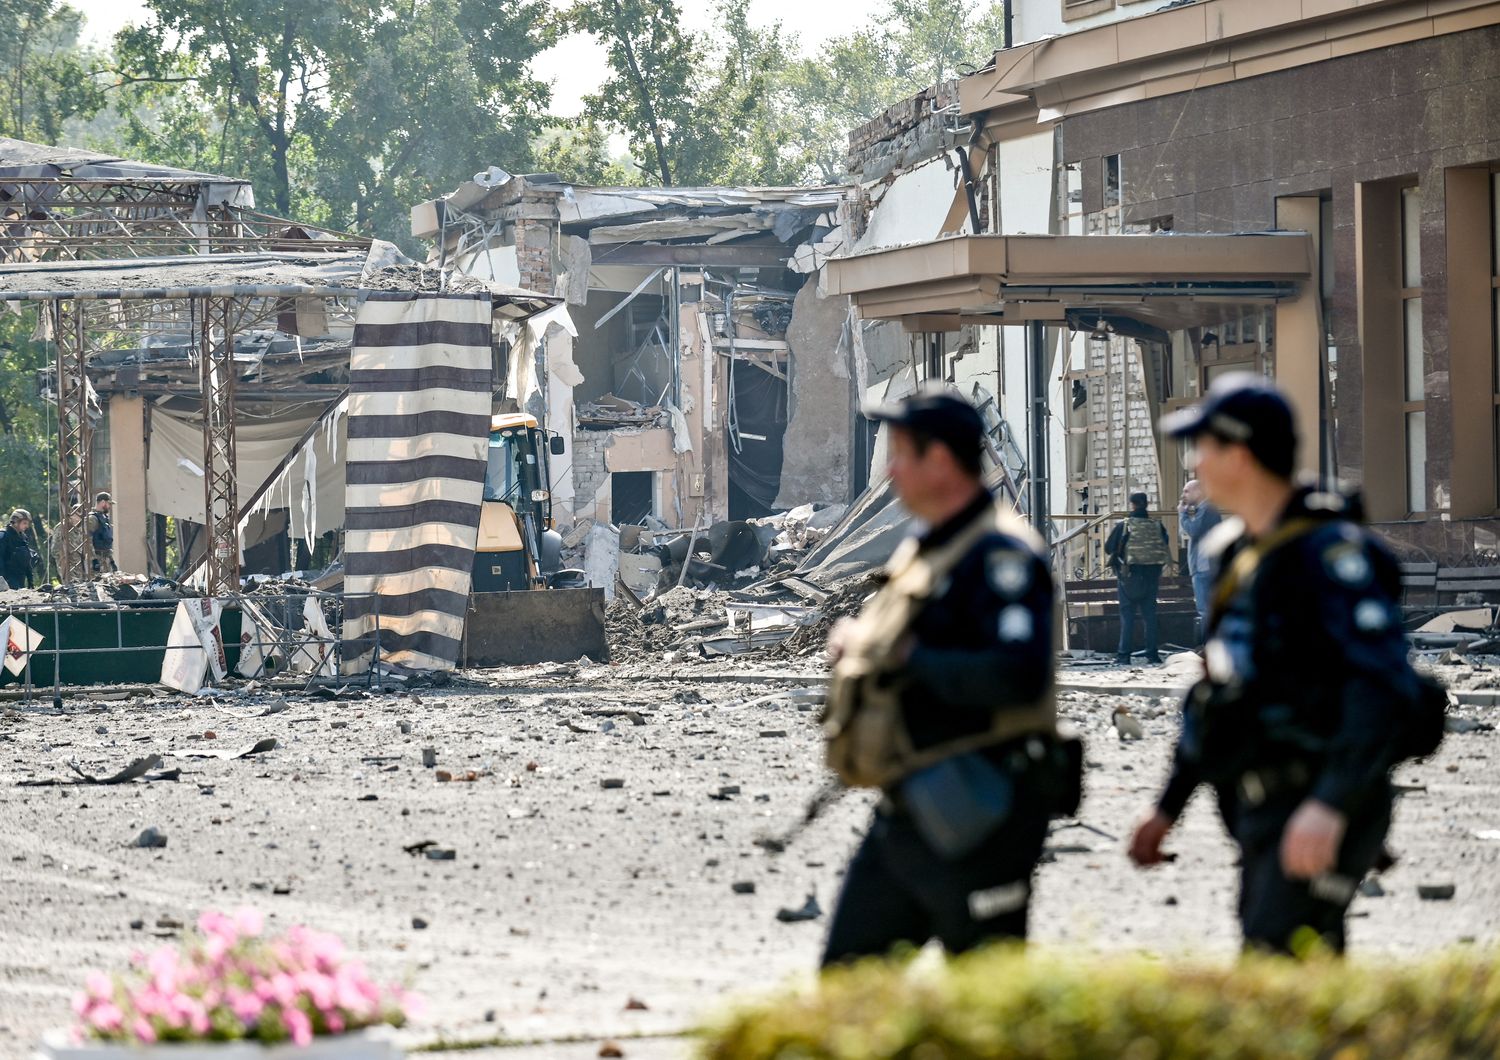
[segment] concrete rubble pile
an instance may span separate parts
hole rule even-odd
[[[633,534],[634,528],[622,528],[618,554],[618,583],[628,591],[617,592],[607,614],[607,635],[615,661],[657,658],[666,663],[752,653],[783,660],[820,654],[834,621],[855,613],[877,585],[875,576],[907,529],[908,517],[882,483],[847,507],[804,505],[768,519],[718,524],[700,535],[678,532]],[[693,555],[684,574],[682,567],[691,540]]]

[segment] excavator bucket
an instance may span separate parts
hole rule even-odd
[[[465,629],[465,666],[476,668],[572,661],[584,656],[602,662],[607,656],[604,613],[605,601],[603,588],[570,588],[521,591],[471,593]]]

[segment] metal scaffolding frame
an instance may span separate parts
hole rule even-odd
[[[85,316],[82,305],[74,301],[57,300],[52,303],[52,327],[57,349],[56,374],[59,443],[58,474],[59,523],[56,530],[59,540],[55,543],[59,575],[65,581],[85,578],[88,570],[89,537],[85,523],[92,498],[92,482],[89,456],[91,445]]]
[[[213,597],[239,592],[239,551],[235,443],[235,391],[234,338],[237,320],[237,300],[231,297],[206,297],[200,301],[201,330],[198,351],[203,411],[203,424],[207,593]]]
[[[86,522],[92,499],[89,356],[101,343],[125,336],[183,336],[197,351],[204,408],[204,468],[210,589],[237,592],[239,564],[234,448],[234,334],[255,325],[274,326],[278,314],[291,306],[283,299],[219,297],[97,301],[56,297],[44,308],[56,346],[55,374],[59,424],[57,465],[60,514],[56,552],[60,578],[66,581],[89,577],[89,539]],[[83,177],[11,175],[0,178],[0,263],[35,264],[58,261],[99,261],[255,252],[327,252],[369,248],[370,240],[316,228],[252,210],[234,189],[249,182],[169,170]],[[339,316],[352,315],[352,306],[340,305]],[[127,170],[151,168],[123,162]]]
[[[207,189],[224,184],[218,180],[188,177],[91,179],[68,177],[8,177],[0,178],[5,197],[0,199],[0,262],[119,259],[266,250],[338,250],[368,242],[223,202],[214,202]]]

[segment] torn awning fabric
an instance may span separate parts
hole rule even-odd
[[[351,352],[346,473],[344,675],[366,672],[372,664],[378,635],[380,660],[420,669],[452,669],[459,660],[482,500],[491,407],[491,296],[373,291],[358,310]]]

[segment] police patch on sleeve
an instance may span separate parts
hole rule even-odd
[[[1001,610],[998,621],[998,638],[1003,643],[1018,643],[1030,640],[1034,629],[1034,621],[1030,610],[1020,604],[1013,604]]]
[[[1019,549],[1004,547],[991,550],[986,557],[986,569],[988,581],[995,592],[1003,597],[1012,598],[1020,596],[1029,588],[1031,580],[1031,558],[1029,554]]]
[[[1342,541],[1328,547],[1323,554],[1323,562],[1330,575],[1341,584],[1353,588],[1362,588],[1370,583],[1373,573],[1373,569],[1362,545],[1356,542]]]
[[[1354,608],[1353,618],[1356,629],[1362,633],[1379,633],[1387,628],[1391,620],[1390,609],[1380,601],[1373,599],[1363,599]]]

